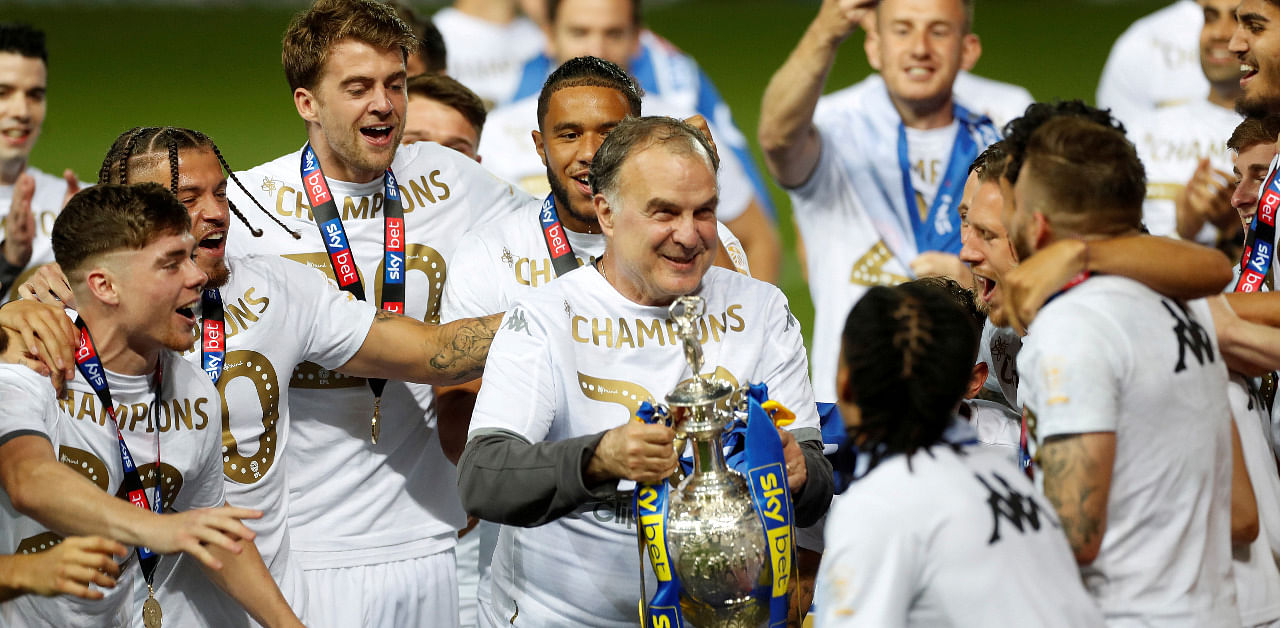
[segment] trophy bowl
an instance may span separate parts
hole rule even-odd
[[[693,471],[680,482],[670,498],[666,532],[672,565],[684,590],[680,606],[690,623],[701,628],[758,626],[769,618],[769,606],[751,594],[755,588],[768,585],[771,580],[766,537],[754,508],[745,477],[726,466],[720,437],[733,418],[728,403],[735,389],[724,381],[696,377],[681,382],[666,398],[677,434],[693,444]]]

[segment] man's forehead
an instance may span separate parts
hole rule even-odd
[[[912,21],[960,23],[965,19],[965,8],[962,0],[882,0],[877,9],[877,19],[882,23],[886,24],[898,21]]]
[[[552,93],[548,103],[546,121],[549,127],[566,124],[617,124],[631,112],[625,95],[619,90],[601,86],[586,86],[580,85],[561,88]]]
[[[38,58],[23,56],[14,52],[0,51],[0,83],[12,85],[17,84],[24,86],[31,84],[44,86],[47,79],[47,72],[44,62]]]
[[[384,74],[389,75],[404,71],[405,51],[397,46],[381,47],[353,37],[345,37],[330,44],[319,75],[319,80],[334,80],[341,82],[354,77],[367,75],[372,70],[381,70]],[[388,62],[388,66],[383,68],[375,67],[383,61]],[[380,79],[384,76],[371,76],[370,78]],[[393,68],[393,64],[400,67]]]
[[[634,28],[635,24],[631,18],[633,10],[632,0],[562,0],[557,8],[556,23],[566,25],[597,24],[609,17],[625,18],[625,26]]]
[[[1241,0],[1234,10],[1238,18],[1244,18],[1249,17],[1253,18],[1272,19],[1280,15],[1280,9],[1274,5],[1268,0]]]

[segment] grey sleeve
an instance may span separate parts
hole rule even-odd
[[[804,527],[813,525],[827,512],[833,495],[834,485],[832,466],[823,454],[823,445],[820,439],[809,438],[809,432],[817,432],[817,430],[804,429],[796,431],[796,436],[803,453],[806,464],[807,478],[799,493],[793,495],[795,510],[795,526]]]
[[[584,503],[611,498],[616,492],[616,482],[607,482],[594,487],[586,486],[582,473],[605,432],[559,441],[532,444],[515,434],[502,429],[477,434],[467,443],[459,461],[459,491],[464,508],[468,514],[497,523],[526,527],[541,525],[565,515]]]

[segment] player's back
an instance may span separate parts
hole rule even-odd
[[[1047,304],[1031,327],[1019,355],[1020,398],[1028,410],[1028,428],[1036,444],[1050,437],[1099,432],[1115,432],[1115,455],[1101,547],[1095,560],[1082,568],[1082,577],[1111,623],[1123,624],[1135,618],[1164,625],[1207,626],[1235,620],[1234,591],[1230,575],[1230,495],[1231,471],[1230,412],[1226,396],[1227,374],[1214,337],[1211,317],[1204,302],[1179,303],[1130,279],[1094,277]]]

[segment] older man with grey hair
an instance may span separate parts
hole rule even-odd
[[[777,287],[711,265],[716,250],[717,160],[704,135],[686,124],[668,117],[624,119],[610,134],[593,159],[591,179],[596,211],[608,243],[601,258],[526,296],[508,311],[493,344],[459,469],[462,500],[469,513],[504,524],[494,556],[491,601],[481,607],[481,626],[508,624],[517,616],[530,625],[634,626],[641,585],[629,491],[633,482],[657,482],[671,475],[678,463],[671,429],[634,420],[640,402],[659,399],[689,374],[681,344],[667,320],[667,307],[680,295],[699,295],[706,301],[705,312],[697,323],[708,369],[729,383],[766,382],[773,398],[795,411],[798,419],[781,433],[798,524],[809,525],[827,509],[832,491],[831,468],[821,455],[820,434],[799,326]],[[654,575],[646,570],[647,590],[654,591]]]

